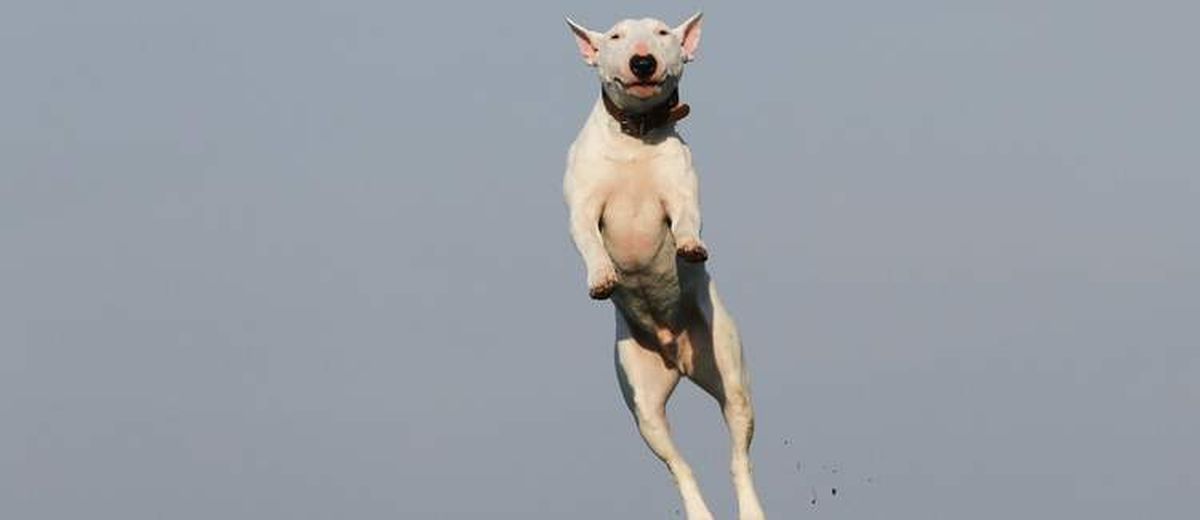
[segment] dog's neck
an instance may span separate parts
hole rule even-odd
[[[622,132],[636,138],[640,138],[654,130],[674,123],[686,117],[690,112],[690,107],[685,103],[680,104],[678,89],[673,90],[666,100],[641,112],[632,112],[621,110],[602,87],[601,94],[604,107],[609,115],[613,117],[619,124]]]

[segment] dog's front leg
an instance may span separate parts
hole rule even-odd
[[[701,222],[698,191],[698,180],[694,172],[689,167],[684,174],[668,183],[669,188],[664,190],[663,201],[671,226],[671,231],[674,237],[678,255],[689,262],[702,262],[708,259],[707,249],[700,237]]]
[[[585,263],[589,296],[594,299],[607,299],[615,289],[618,281],[617,273],[604,245],[600,229],[600,220],[603,208],[603,198],[597,193],[568,193],[567,200],[570,213],[570,231],[574,242]]]

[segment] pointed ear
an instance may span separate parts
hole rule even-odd
[[[684,61],[692,61],[699,43],[701,32],[702,18],[703,14],[700,11],[672,30],[680,39],[683,51]]]
[[[566,21],[572,32],[584,61],[590,66],[596,66],[597,62],[598,46],[597,42],[601,39],[601,34],[590,30],[576,23],[568,17]]]

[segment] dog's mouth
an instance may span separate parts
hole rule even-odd
[[[628,83],[620,78],[614,78],[617,83],[623,87],[626,92],[636,97],[643,98],[648,98],[653,96],[660,92],[663,81],[637,80]]]

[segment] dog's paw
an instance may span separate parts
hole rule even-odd
[[[608,299],[617,286],[618,277],[614,267],[610,264],[601,267],[590,273],[588,277],[589,295],[592,299],[601,300]]]
[[[703,242],[697,238],[688,238],[680,240],[677,244],[677,252],[678,256],[689,262],[697,263],[706,261],[708,258],[708,252]]]

